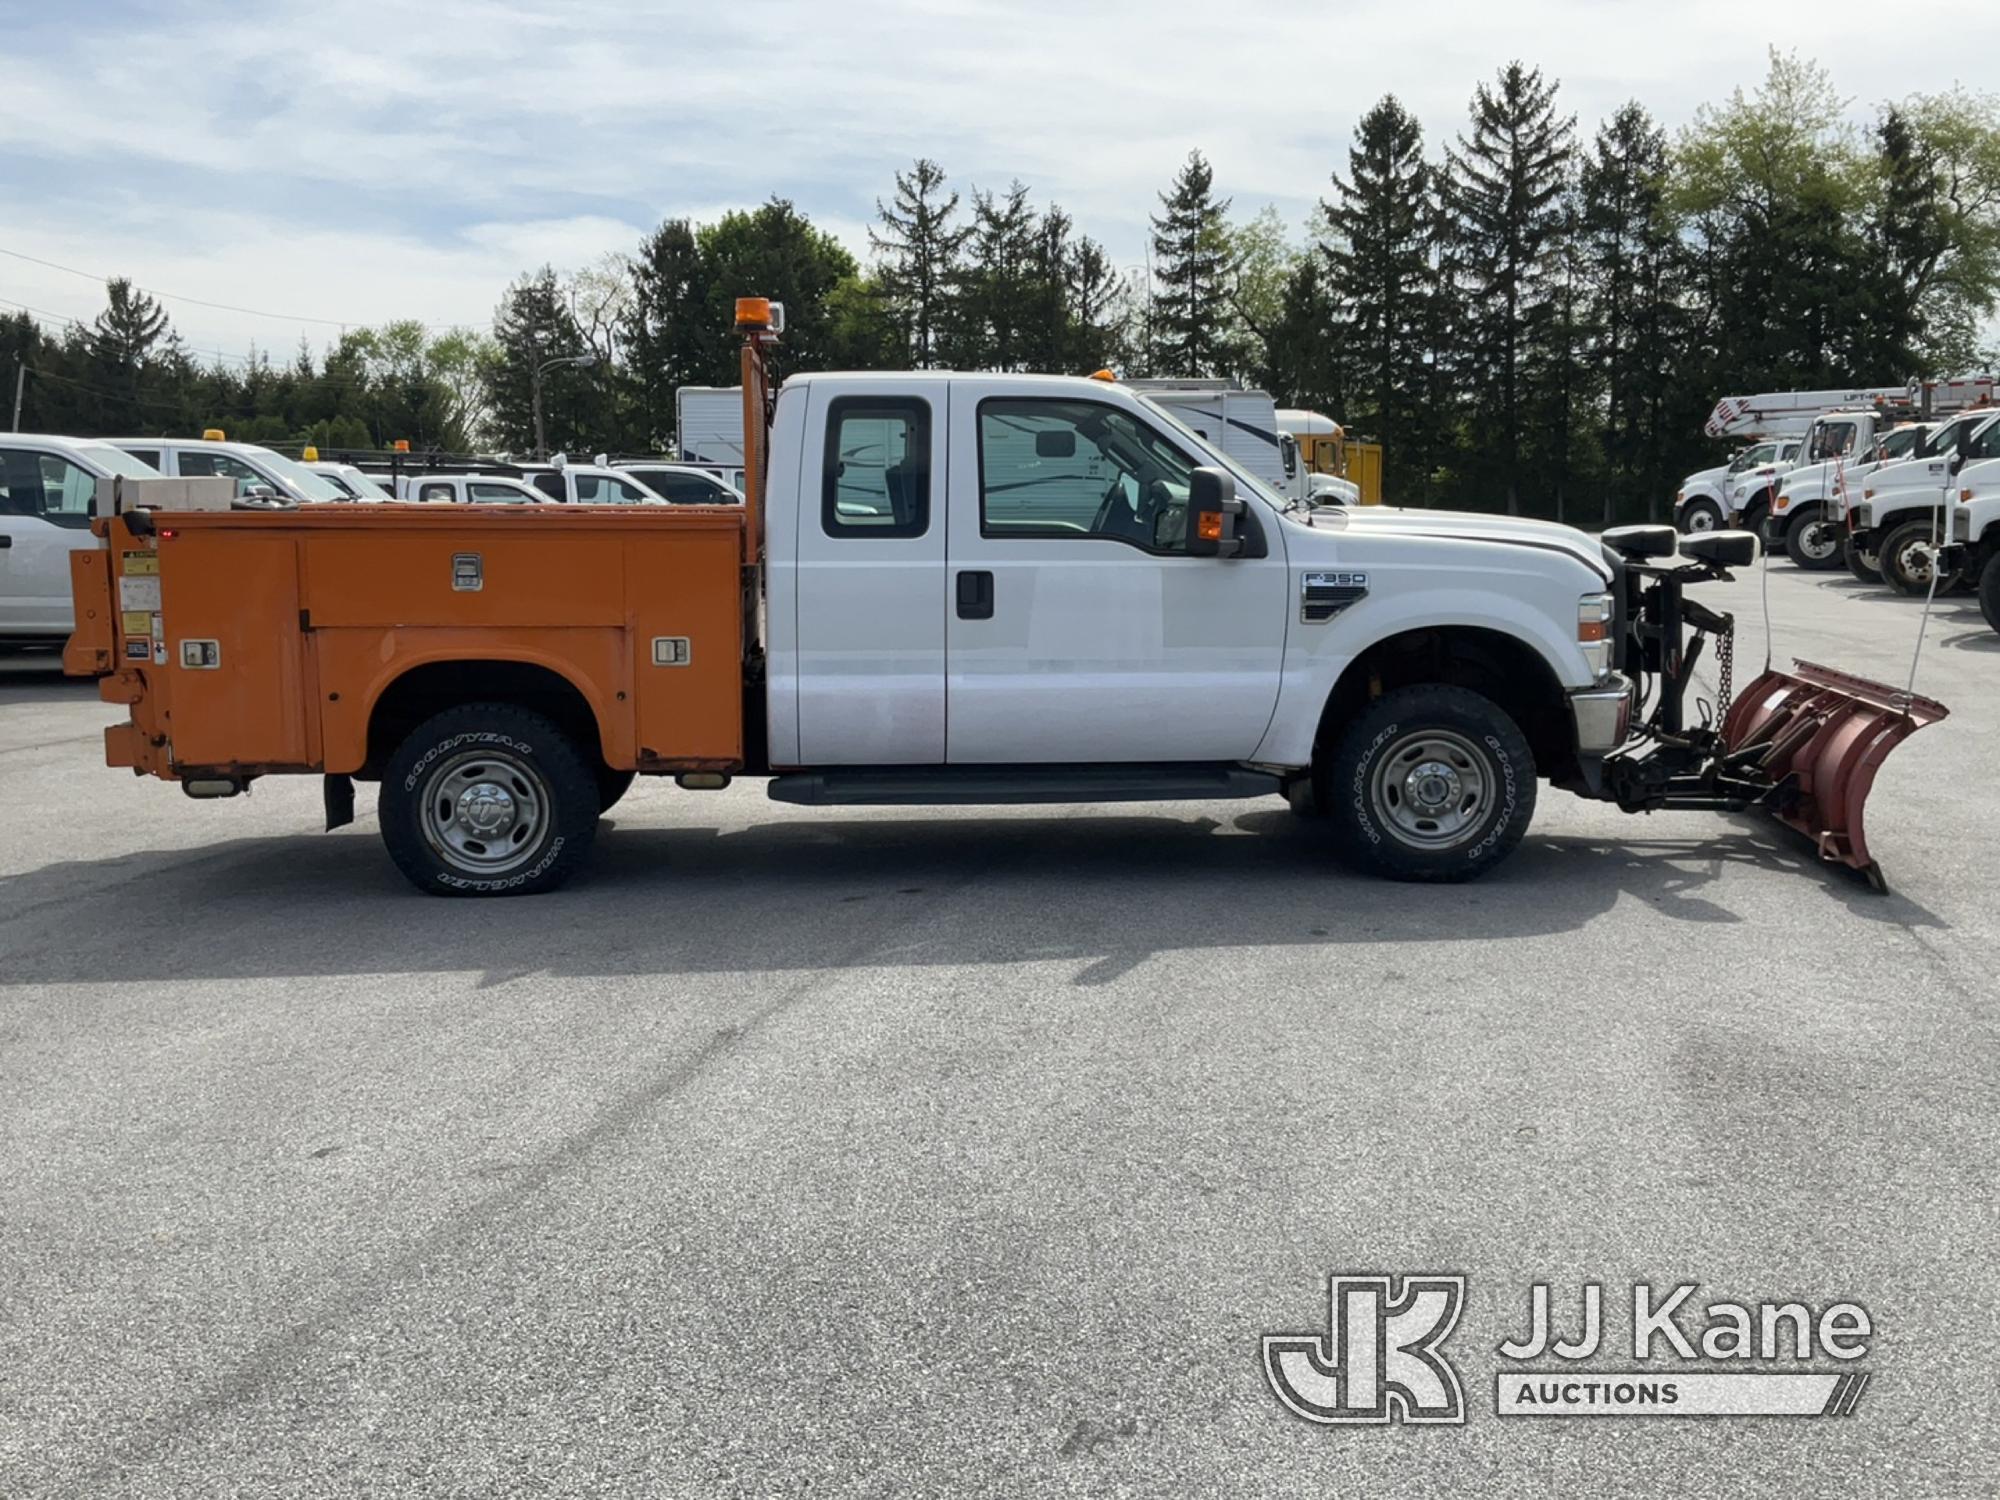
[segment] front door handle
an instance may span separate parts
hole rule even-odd
[[[994,577],[990,571],[960,571],[957,576],[957,613],[961,619],[991,619],[994,613]]]
[[[0,549],[8,549],[12,547],[13,543],[13,538],[11,533],[0,533]]]

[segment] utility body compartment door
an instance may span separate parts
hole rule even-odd
[[[1081,397],[1066,386],[970,378],[952,382],[947,687],[949,762],[960,763],[1226,761],[1250,758],[1265,734],[1277,701],[1289,617],[1295,614],[1280,528],[1253,498],[1240,535],[1260,527],[1268,556],[1227,559],[1187,555],[1184,536],[1188,473],[1216,461],[1129,403]]]
[[[805,765],[936,764],[945,759],[945,522],[941,480],[946,471],[948,383],[883,375],[863,384],[824,378],[810,383],[796,499],[794,640],[799,761]]]

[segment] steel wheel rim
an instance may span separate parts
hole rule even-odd
[[[1917,584],[1928,585],[1932,580],[1935,562],[1935,550],[1931,542],[1914,538],[1900,549],[1893,564],[1904,577]]]
[[[1837,553],[1841,545],[1840,529],[1831,522],[1820,521],[1807,524],[1800,537],[1800,550],[1810,559],[1816,561],[1830,558]]]
[[[426,842],[441,859],[462,873],[483,877],[503,875],[528,862],[540,844],[549,818],[551,799],[546,781],[532,765],[511,755],[472,750],[446,759],[427,776],[419,801],[419,820]]]
[[[1717,529],[1717,518],[1711,508],[1702,504],[1691,509],[1687,516],[1687,528],[1690,533],[1709,532]]]
[[[1424,729],[1400,736],[1376,762],[1370,778],[1371,799],[1378,817],[1401,841],[1420,848],[1441,849],[1462,842],[1484,823],[1497,778],[1490,757],[1467,737],[1445,729]]]

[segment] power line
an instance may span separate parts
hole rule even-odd
[[[294,323],[308,323],[345,330],[351,327],[366,327],[399,320],[338,319],[273,312],[168,292],[132,283],[134,289],[153,297],[210,309]],[[118,278],[107,277],[24,253],[0,247],[0,254],[22,261],[94,281],[101,285]],[[450,331],[477,330],[479,325],[425,323],[425,329]]]

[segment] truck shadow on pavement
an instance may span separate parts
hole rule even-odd
[[[1456,941],[1495,943],[1576,930],[1629,897],[1671,921],[1727,927],[1746,919],[1710,888],[1732,867],[1779,873],[1798,882],[1794,898],[1904,929],[1946,925],[1901,895],[1876,896],[1779,831],[1748,819],[1706,837],[1631,840],[1532,834],[1502,869],[1471,885],[1400,885],[1352,873],[1330,853],[1321,830],[1278,809],[1218,819],[1191,811],[1189,817],[881,817],[784,821],[734,828],[605,823],[590,869],[561,893],[522,900],[443,901],[410,892],[369,831],[253,840],[52,865],[0,881],[0,970],[11,984],[480,972],[489,984],[533,974],[598,977],[1075,961],[1080,984],[1106,982],[1158,953],[1227,948]]]

